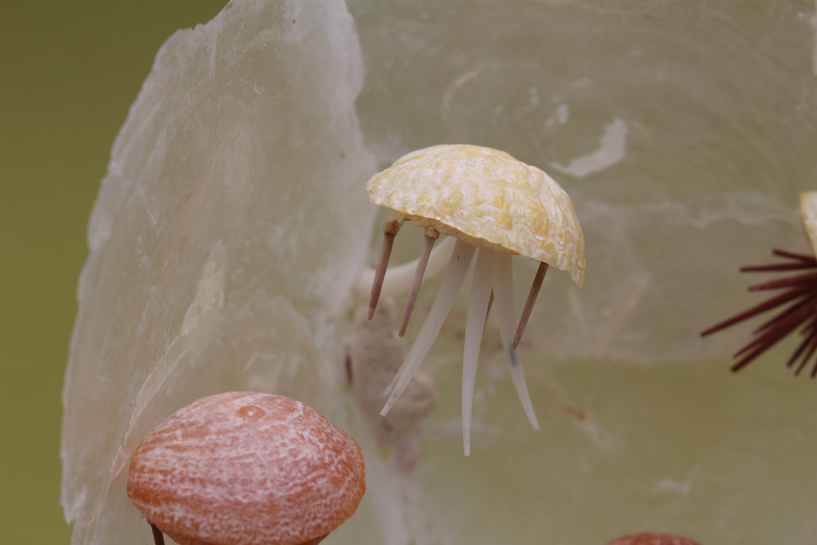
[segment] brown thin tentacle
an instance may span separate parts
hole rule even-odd
[[[485,324],[487,324],[487,322],[494,300],[494,293],[493,288],[491,291],[489,300],[486,312],[485,320]]]
[[[758,291],[778,289],[788,287],[810,283],[817,283],[817,273],[808,273],[810,274],[799,275],[778,280],[766,282],[749,286],[748,291]]]
[[[740,272],[769,272],[793,270],[798,270],[814,268],[816,264],[803,262],[796,262],[792,263],[782,263],[762,265],[745,266],[740,268]]]
[[[817,273],[810,272],[776,280],[768,281],[750,286],[749,291],[759,291],[783,289],[782,293],[748,309],[703,331],[700,335],[705,336],[733,325],[778,307],[782,307],[781,311],[766,321],[752,332],[754,339],[735,353],[734,358],[741,358],[731,366],[732,371],[738,371],[788,335],[800,328],[802,339],[786,363],[787,367],[794,367],[794,374],[798,375],[814,361],[811,373],[812,378],[817,377],[817,291]],[[788,260],[789,262],[742,267],[741,272],[767,272],[804,270],[817,268],[817,260],[814,256],[774,249],[773,254]]]
[[[748,319],[782,304],[792,300],[813,290],[812,286],[805,286],[798,288],[794,288],[742,312],[701,332],[700,336],[706,336],[717,331],[721,330]]]
[[[817,259],[815,256],[806,254],[791,252],[778,249],[773,249],[772,253],[776,256],[793,259],[813,264],[813,265],[817,266]]]
[[[756,335],[770,328],[776,327],[783,322],[784,319],[796,312],[801,312],[802,307],[809,305],[812,311],[817,304],[814,299],[817,299],[817,293],[813,293],[802,297],[791,304],[782,311],[764,323],[753,331],[752,334]]]
[[[813,314],[817,302],[812,299],[806,302],[811,304],[796,304],[793,312],[787,312],[772,324],[768,325],[763,332],[757,331],[758,337],[735,353],[734,357],[741,355],[749,349],[757,346],[765,344],[772,339],[772,344],[798,327]]]
[[[791,367],[807,347],[812,339],[817,336],[817,317],[813,317],[811,321],[802,329],[801,333],[804,337],[804,338],[795,351],[789,359],[786,364],[787,367]]]
[[[154,524],[149,522],[154,540],[154,545],[165,545],[164,536],[161,530]]]
[[[403,338],[418,294],[427,265],[430,254],[434,244],[439,236],[439,234],[434,228],[427,228],[425,237],[423,250],[420,256],[404,310],[401,325],[397,335]]]
[[[393,211],[385,221],[383,225],[384,235],[383,243],[375,272],[375,277],[373,282],[369,305],[368,316],[369,321],[373,318],[381,292],[385,275],[393,245],[394,239],[402,224],[403,220],[400,214]]]
[[[798,376],[811,358],[817,348],[817,337],[813,333],[810,338],[811,342],[810,342],[808,351],[803,358],[801,363],[794,372],[795,376]]]
[[[540,262],[538,269],[533,282],[514,337],[513,346],[514,351],[517,348],[528,321],[549,266],[546,262]]]

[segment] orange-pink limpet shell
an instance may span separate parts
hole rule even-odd
[[[352,438],[310,407],[288,397],[248,392],[228,392],[199,399],[170,416],[145,437],[133,454],[127,485],[128,497],[147,519],[182,545],[292,545],[317,542],[353,515],[365,491],[365,472],[362,450]]]

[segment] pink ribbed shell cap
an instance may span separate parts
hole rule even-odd
[[[174,413],[146,436],[136,449],[129,470],[127,493],[132,502],[149,521],[182,545],[288,545],[315,544],[353,515],[365,491],[365,471],[362,450],[352,438],[314,410],[300,402],[283,396],[248,392],[228,392],[200,399]]]

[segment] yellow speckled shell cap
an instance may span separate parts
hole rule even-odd
[[[400,212],[415,225],[436,228],[440,233],[458,237],[476,246],[527,256],[547,263],[568,272],[575,283],[581,287],[585,277],[584,237],[570,198],[556,182],[540,169],[528,165],[499,150],[469,145],[438,145],[407,154],[369,180],[366,187],[371,202]]]
[[[800,193],[800,208],[803,221],[815,255],[817,255],[817,191]]]

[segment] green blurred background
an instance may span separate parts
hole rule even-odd
[[[61,390],[76,307],[76,289],[79,273],[88,253],[85,236],[88,217],[106,167],[112,143],[149,71],[158,48],[175,30],[207,22],[219,12],[227,0],[170,0],[58,2],[3,0],[0,10],[0,374],[0,543],[29,544],[69,543],[71,535],[59,505],[60,465]]]

